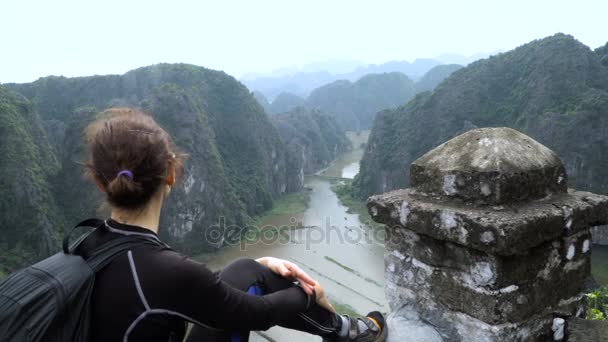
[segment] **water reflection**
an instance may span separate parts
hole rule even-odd
[[[344,167],[342,171],[342,178],[352,179],[359,173],[360,163],[361,162],[354,162]]]

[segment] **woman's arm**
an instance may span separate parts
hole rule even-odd
[[[163,251],[157,262],[161,262],[157,275],[163,279],[155,279],[165,283],[165,292],[150,299],[150,305],[175,311],[210,326],[222,329],[239,330],[264,330],[276,324],[282,319],[296,315],[307,310],[312,300],[301,287],[295,286],[262,296],[255,296],[232,287],[224,282],[204,265],[172,251]],[[145,284],[150,281],[146,280],[142,282],[143,291],[147,292]]]

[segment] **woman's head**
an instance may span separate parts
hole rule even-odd
[[[169,135],[155,122],[153,118],[139,111],[127,108],[112,108],[103,112],[101,118],[90,124],[85,131],[90,154],[90,158],[86,165],[88,174],[106,194],[108,202],[113,206],[126,209],[133,209],[143,207],[157,194],[175,181],[176,174],[180,174],[182,170],[180,157],[176,151]]]

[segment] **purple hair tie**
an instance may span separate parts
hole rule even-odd
[[[133,173],[129,170],[120,170],[122,171],[118,172],[116,177],[118,177],[122,175],[124,175],[130,178],[131,179],[133,179]]]

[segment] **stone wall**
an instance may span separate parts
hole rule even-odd
[[[389,321],[389,341],[403,341],[397,336],[414,333],[425,336],[418,341],[530,341],[563,340],[567,319],[584,314],[584,282],[590,275],[591,226],[608,223],[608,197],[568,189],[566,173],[561,160],[549,149],[525,135],[508,128],[487,128],[470,131],[434,149],[413,163],[410,172],[412,188],[369,197],[368,207],[373,219],[386,225],[387,235],[385,260],[386,294],[393,311]]]

